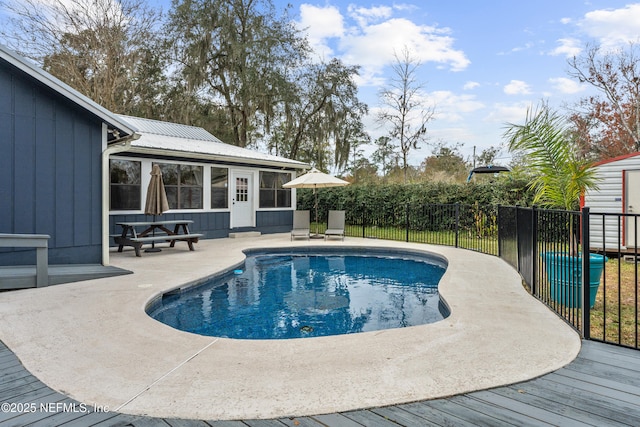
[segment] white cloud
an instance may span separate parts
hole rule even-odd
[[[508,123],[524,123],[526,118],[527,110],[531,108],[532,104],[528,101],[514,103],[513,104],[497,103],[493,106],[491,112],[485,117],[484,121],[489,122],[500,123],[504,125]]]
[[[435,105],[435,117],[438,121],[457,122],[464,120],[464,115],[470,113],[483,109],[485,105],[476,99],[475,95],[467,94],[459,95],[449,91],[435,91],[427,95],[427,100]]]
[[[519,80],[511,80],[508,84],[504,86],[503,90],[505,94],[510,95],[526,95],[531,93],[530,86],[526,82]]]
[[[334,53],[327,43],[327,39],[343,37],[345,31],[343,17],[338,9],[333,6],[319,7],[303,3],[300,7],[300,27],[306,31],[310,43],[315,52],[322,57],[333,56]]]
[[[558,56],[563,55],[567,57],[571,57],[576,56],[582,51],[581,42],[580,40],[573,38],[562,38],[557,41],[559,46],[554,49],[550,54],[554,56]]]
[[[586,90],[585,86],[574,80],[564,77],[560,77],[558,78],[550,78],[549,81],[553,86],[556,91],[565,94],[575,94]]]
[[[320,56],[325,58],[334,56],[339,57],[349,64],[356,64],[362,67],[359,81],[360,85],[377,85],[381,82],[379,78],[385,66],[395,62],[394,54],[401,51],[406,45],[414,58],[424,64],[434,63],[441,67],[447,67],[454,72],[466,69],[470,63],[464,52],[454,48],[454,39],[450,34],[450,29],[426,25],[419,25],[408,19],[393,17],[394,11],[405,10],[410,6],[400,5],[365,8],[353,6],[348,7],[348,17],[344,16],[336,6],[319,7],[304,3],[300,8],[300,20],[298,25],[306,31],[313,48]]]
[[[617,46],[632,41],[638,41],[640,37],[640,3],[626,5],[624,8],[614,9],[604,9],[596,10],[586,13],[583,20],[579,24],[587,34],[599,40],[601,44],[607,47]]]
[[[358,22],[359,26],[363,27],[373,22],[378,22],[383,19],[388,18],[392,16],[393,12],[392,8],[387,6],[382,6],[367,8],[362,7],[358,7],[352,4],[348,8],[348,12],[351,17]]]
[[[524,45],[514,47],[507,51],[501,51],[497,53],[497,55],[502,56],[510,55],[513,53],[521,52],[532,49],[535,45],[535,44],[531,42],[527,42],[523,44]]]
[[[399,18],[392,18],[378,24],[356,28],[341,40],[340,47],[344,53],[343,57],[348,63],[359,64],[364,67],[364,74],[370,73],[377,74],[386,65],[395,62],[394,54],[406,46],[415,58],[423,63],[436,63],[449,66],[452,71],[462,71],[471,63],[462,51],[453,48],[454,39],[447,35],[448,30],[435,28],[430,26],[418,25],[411,21]]]
[[[463,87],[464,90],[471,90],[476,88],[480,86],[480,83],[473,81],[468,81],[470,82],[466,82]]]

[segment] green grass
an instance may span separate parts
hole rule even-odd
[[[406,241],[414,243],[421,243],[452,246],[456,246],[456,235],[454,231],[409,230],[408,235],[405,228],[393,227],[365,226],[363,234],[363,229],[361,225],[347,225],[345,227],[345,235],[353,237],[361,237],[397,241]],[[461,230],[458,235],[458,247],[466,249],[474,250],[493,255],[498,255],[498,243],[497,236],[479,237],[466,230]],[[326,223],[320,223],[318,227],[318,231],[321,235],[326,228]],[[315,233],[316,227],[316,223],[311,223],[311,232]]]
[[[605,265],[605,275],[606,280],[602,280],[598,292],[595,305],[591,312],[591,337],[597,339],[613,342],[618,342],[623,345],[633,347],[640,348],[638,341],[638,326],[640,306],[638,299],[640,291],[638,282],[638,263],[615,259],[610,259]]]

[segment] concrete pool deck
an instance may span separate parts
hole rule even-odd
[[[528,380],[558,369],[572,361],[580,350],[581,340],[574,330],[523,289],[518,273],[499,258],[466,250],[440,246],[351,238],[340,241],[290,241],[288,233],[252,238],[201,240],[193,253],[184,245],[138,258],[130,251],[112,253],[111,263],[135,274],[43,288],[0,293],[0,338],[18,356],[27,369],[52,388],[86,404],[128,414],[208,420],[266,418],[320,414],[442,397]],[[165,291],[198,280],[243,262],[243,248],[278,248],[292,246],[346,246],[408,248],[443,255],[450,264],[438,287],[452,312],[448,318],[435,324],[341,336],[288,340],[236,340],[200,336],[176,330],[149,318],[143,309],[151,299]]]

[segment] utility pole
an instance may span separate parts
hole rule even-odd
[[[476,147],[474,144],[473,149],[473,167],[475,170],[476,164]]]

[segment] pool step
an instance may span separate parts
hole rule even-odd
[[[261,232],[255,231],[248,231],[246,232],[239,232],[229,233],[229,238],[248,238],[259,237],[261,236]]]

